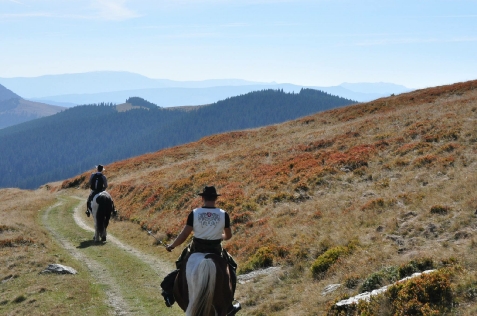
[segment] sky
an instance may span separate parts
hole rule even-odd
[[[347,82],[387,82],[403,85],[409,88],[423,88],[477,79],[477,0],[238,0],[0,0],[0,77],[7,78],[98,71],[128,71],[156,79],[167,79],[183,81],[215,79],[240,79],[263,82],[290,83],[307,86],[332,86]]]

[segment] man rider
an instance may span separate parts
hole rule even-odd
[[[92,200],[95,195],[105,190],[108,186],[107,180],[106,176],[102,173],[104,169],[104,167],[100,164],[96,166],[97,172],[92,173],[89,180],[89,183],[91,190],[90,194],[87,201],[87,207],[86,214],[89,218],[91,211],[92,213],[91,204]],[[97,186],[92,182],[96,182],[100,184]]]
[[[191,253],[197,252],[208,253],[215,253],[222,256],[227,262],[230,268],[232,288],[234,295],[236,286],[236,271],[237,265],[234,260],[221,245],[221,240],[228,240],[232,237],[232,233],[230,225],[230,219],[228,213],[221,209],[215,206],[218,195],[214,186],[207,186],[198,195],[202,196],[203,206],[190,212],[186,224],[181,232],[172,244],[166,246],[167,251],[171,252],[176,247],[186,241],[191,232],[194,232],[194,236],[190,245],[184,249],[181,255],[176,262],[177,269],[166,276],[161,284],[163,290],[162,294],[165,300],[166,306],[171,307],[175,300],[173,294],[173,290],[174,282],[184,259]],[[238,302],[230,306],[227,315],[233,315],[241,309],[241,304]],[[204,221],[204,217],[208,218]]]

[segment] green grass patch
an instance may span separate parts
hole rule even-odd
[[[76,245],[77,249],[83,254],[101,264],[119,287],[122,296],[131,309],[139,313],[148,314],[177,315],[179,309],[176,304],[174,309],[167,308],[163,303],[160,286],[162,279],[149,265],[141,260],[136,256],[116,246],[110,242],[96,244],[92,241],[93,233],[85,230],[77,226],[73,219],[73,211],[78,202],[75,200],[76,204],[69,207],[59,207],[50,211],[49,222],[56,232],[68,240],[71,244]],[[91,222],[91,228],[93,225],[93,218],[88,218]]]

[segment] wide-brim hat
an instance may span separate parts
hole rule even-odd
[[[102,171],[105,170],[104,166],[100,164],[96,166],[96,168],[98,171]]]
[[[216,188],[213,186],[205,186],[202,192],[197,194],[201,196],[212,197],[216,197],[221,195],[219,194],[217,194]]]

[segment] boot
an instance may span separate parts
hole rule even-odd
[[[179,270],[174,270],[166,276],[160,285],[162,289],[162,293],[161,293],[164,298],[166,306],[170,307],[174,304],[175,300],[173,295],[173,291],[174,283],[176,277],[179,272]]]
[[[167,307],[171,307],[174,304],[175,300],[173,295],[163,290],[162,293],[161,293],[164,298],[165,303]]]

